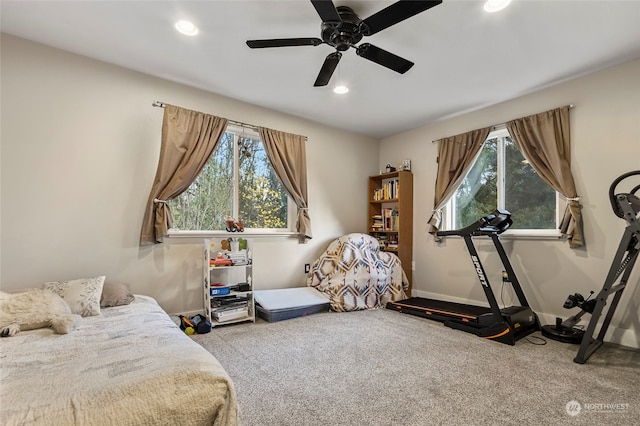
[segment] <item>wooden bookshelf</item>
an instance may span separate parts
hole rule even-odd
[[[381,245],[381,249],[394,253],[398,256],[409,282],[409,288],[406,295],[411,296],[412,279],[413,216],[413,177],[411,171],[396,171],[369,177],[368,202],[368,233],[377,238]]]

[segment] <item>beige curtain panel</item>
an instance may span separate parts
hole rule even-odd
[[[454,136],[439,140],[438,161],[438,167],[435,187],[434,204],[434,211],[428,222],[429,226],[429,233],[433,234],[436,241],[441,239],[434,234],[440,229],[442,222],[442,208],[454,193],[472,166],[482,147],[490,131],[489,127],[476,130],[463,134]]]
[[[196,178],[208,160],[215,147],[226,128],[227,120],[219,117],[166,104],[164,111],[160,157],[156,174],[148,200],[141,230],[140,245],[148,245],[160,243],[172,225],[172,215],[167,201],[171,200],[178,196],[188,188]]]
[[[297,135],[260,127],[259,132],[265,147],[267,155],[284,188],[293,199],[297,207],[297,220],[296,229],[299,234],[300,241],[304,242],[312,237],[310,218],[308,212],[307,175],[305,137]]]
[[[569,108],[568,106],[507,122],[506,126],[515,143],[542,179],[553,188],[567,198],[567,204],[561,224],[560,230],[568,239],[571,248],[584,246],[582,217],[580,204],[571,170]]]

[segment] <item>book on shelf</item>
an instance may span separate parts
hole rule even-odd
[[[385,249],[391,251],[397,251],[398,249],[398,235],[396,234],[389,234],[387,240]]]
[[[375,237],[379,244],[380,248],[384,249],[386,246],[388,242],[388,236],[384,234],[378,234],[380,235],[376,235]]]
[[[375,236],[376,240],[377,240],[381,250],[390,251],[398,251],[398,246],[397,237],[395,238],[391,235],[384,234],[380,234]]]
[[[399,227],[399,213],[397,209],[391,208],[382,208],[383,224],[383,230],[388,231],[398,231]]]
[[[399,179],[395,178],[387,181],[382,184],[382,186],[375,189],[373,195],[373,201],[393,200],[398,198],[399,190]]]
[[[392,208],[382,208],[382,215],[373,215],[372,218],[371,230],[377,232],[386,231],[397,232],[399,229],[399,210]]]
[[[383,226],[383,219],[382,215],[373,215],[372,220],[372,229],[377,230],[382,230]]]

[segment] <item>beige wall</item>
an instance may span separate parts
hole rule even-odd
[[[304,264],[314,261],[331,240],[345,233],[365,231],[366,176],[377,172],[378,141],[131,71],[3,34],[1,48],[1,207],[1,262],[0,289],[38,286],[44,281],[69,279],[106,274],[108,280],[128,282],[135,292],[148,294],[156,298],[167,311],[173,313],[202,309],[200,241],[175,240],[153,248],[139,248],[138,241],[144,208],[155,173],[159,154],[162,109],[150,106],[155,99],[244,122],[308,136],[307,144],[309,201],[314,239],[302,246],[293,238],[272,237],[256,239],[254,277],[257,288],[279,288],[305,285]]]
[[[590,290],[598,290],[602,287],[626,223],[613,214],[607,196],[609,185],[616,177],[628,171],[640,170],[640,59],[573,80],[506,102],[390,137],[381,142],[380,165],[390,162],[395,165],[405,158],[411,159],[414,176],[414,258],[416,266],[413,285],[418,295],[438,297],[451,300],[482,301],[484,297],[470,264],[469,256],[462,240],[450,239],[439,247],[427,233],[427,221],[433,208],[437,145],[430,141],[569,104],[576,105],[571,111],[572,168],[583,208],[587,249],[570,249],[566,242],[533,240],[505,240],[505,246],[531,304],[547,323],[552,323],[555,316],[567,317],[579,311],[561,308],[568,294],[578,292],[586,296]],[[640,346],[640,266],[636,266],[612,323],[615,328],[608,338],[636,347]],[[490,243],[479,243],[492,282],[500,284],[499,262]]]
[[[333,238],[345,233],[365,231],[366,207],[366,178],[387,164],[411,158],[414,177],[414,287],[418,295],[480,303],[484,299],[462,241],[451,239],[439,247],[427,235],[426,221],[432,209],[437,147],[432,140],[572,103],[576,106],[571,112],[573,172],[584,207],[586,250],[571,250],[565,242],[532,240],[504,241],[531,304],[546,323],[576,312],[561,309],[567,294],[600,289],[625,224],[611,213],[607,197],[609,183],[623,172],[640,168],[640,88],[640,60],[595,73],[497,105],[387,138],[380,142],[364,137],[159,79],[2,34],[1,49],[1,107],[0,289],[39,286],[41,282],[106,274],[108,279],[128,282],[135,292],[153,295],[167,311],[174,313],[201,309],[199,241],[177,240],[152,248],[137,247],[143,211],[158,160],[162,109],[150,107],[152,101],[159,100],[241,121],[308,136],[309,197],[314,239],[302,246],[292,239],[259,238],[255,246],[255,279],[259,288],[295,287],[304,284],[303,264],[312,262]],[[614,320],[612,340],[640,347],[640,273],[635,271]],[[478,244],[493,283],[500,272],[490,246]]]

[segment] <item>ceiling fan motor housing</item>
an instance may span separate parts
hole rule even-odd
[[[363,37],[361,30],[361,20],[359,16],[353,12],[351,8],[344,6],[340,6],[336,8],[342,21],[340,22],[333,22],[329,21],[321,23],[321,32],[322,40],[327,44],[334,47],[339,51],[345,51],[350,47],[354,47]]]

